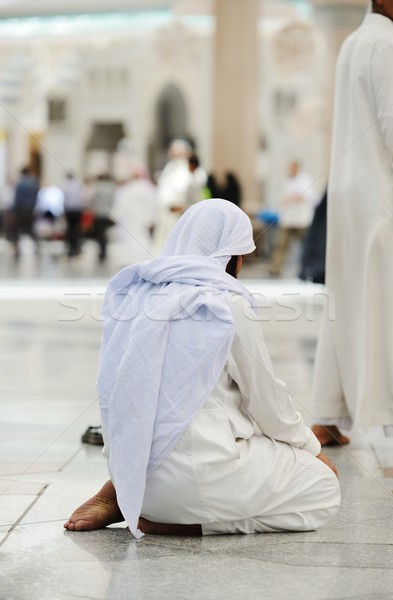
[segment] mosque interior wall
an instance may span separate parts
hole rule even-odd
[[[162,168],[165,157],[165,143],[170,134],[188,134],[194,141],[202,163],[209,172],[212,166],[211,132],[212,128],[214,18],[208,15],[203,21],[175,17],[163,24],[143,29],[135,25],[111,32],[98,31],[55,36],[55,31],[37,37],[25,35],[23,46],[10,38],[1,40],[0,93],[4,108],[1,127],[6,135],[0,145],[5,143],[7,161],[0,170],[0,177],[15,179],[20,168],[29,160],[33,145],[41,149],[41,179],[55,184],[65,177],[65,168],[84,178],[106,168],[113,171],[119,152],[119,131],[124,133],[120,151],[139,161],[148,162],[153,172]],[[264,17],[259,22],[258,120],[256,125],[259,144],[256,169],[262,203],[274,207],[289,161],[298,158],[316,181],[317,190],[322,193],[327,180],[329,121],[326,116],[329,112],[331,71],[323,66],[329,62],[329,50],[324,33],[311,19],[293,11],[288,15]]]

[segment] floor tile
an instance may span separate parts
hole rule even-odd
[[[32,464],[28,462],[0,462],[0,477],[7,475],[22,475],[36,473],[45,473],[57,471],[61,469],[64,465],[64,463],[39,462]]]
[[[0,479],[0,495],[5,496],[10,495],[14,496],[19,495],[37,495],[45,488],[45,484],[31,482]]]

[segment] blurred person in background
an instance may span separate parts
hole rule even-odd
[[[215,198],[222,198],[227,200],[240,207],[242,199],[241,196],[241,187],[237,177],[233,172],[227,172],[221,176],[211,173],[208,178],[207,185],[210,193],[210,197]]]
[[[276,276],[280,275],[289,249],[294,240],[298,240],[303,241],[309,226],[310,226],[318,199],[314,190],[312,179],[301,167],[300,162],[294,161],[289,164],[289,175],[284,184],[280,200],[279,207],[280,212],[279,219],[279,228],[277,234],[277,238],[272,258],[270,269],[270,274]]]
[[[186,140],[180,139],[176,139],[170,145],[168,151],[168,161],[158,178],[157,185],[159,210],[157,224],[154,234],[154,248],[155,254],[159,253],[169,233],[181,214],[187,207],[187,193],[191,179],[191,175],[188,161],[191,155],[192,149],[190,144]]]
[[[114,182],[108,173],[101,173],[93,183],[91,189],[91,197],[90,206],[94,216],[94,228],[95,238],[98,244],[99,249],[98,258],[98,262],[105,262],[107,257],[107,242],[108,244],[107,234],[108,228],[114,225],[114,221],[112,215],[112,210],[116,186]]]
[[[62,187],[64,199],[64,212],[66,223],[66,227],[65,238],[67,246],[67,253],[68,257],[78,256],[81,251],[81,224],[82,216],[87,204],[87,192],[84,186],[75,178],[73,174],[68,173],[67,178]]]
[[[199,158],[193,153],[188,160],[188,164],[190,175],[190,179],[186,194],[187,207],[209,197],[206,193],[207,175],[204,169],[200,165]]]
[[[16,259],[20,257],[19,240],[21,234],[28,234],[37,244],[37,241],[33,227],[34,219],[34,209],[37,201],[38,189],[38,185],[36,177],[31,172],[29,167],[24,167],[21,171],[21,176],[15,187],[15,193],[13,203],[11,208],[12,212],[11,241],[14,247],[14,254]]]
[[[151,181],[146,167],[142,165],[135,165],[132,169],[132,175],[130,180],[118,186],[115,193],[112,211],[112,215],[116,222],[116,232],[120,250],[119,263],[123,266],[140,262],[153,258],[152,251],[152,233],[157,219],[158,207],[157,188]]]
[[[60,234],[59,219],[63,214],[64,210],[64,194],[60,187],[50,184],[41,187],[37,196],[37,202],[34,211],[36,217],[34,223],[34,230],[37,238],[50,240],[56,237]]]
[[[315,209],[313,219],[305,238],[300,271],[299,278],[306,281],[324,284],[325,282],[326,237],[327,205],[327,190],[326,188],[321,200]]]
[[[12,224],[12,209],[14,198],[15,191],[14,190],[14,186],[11,181],[7,181],[2,188],[0,194],[0,226],[1,234],[8,240],[10,240],[10,228]]]

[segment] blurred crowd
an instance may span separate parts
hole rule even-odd
[[[188,207],[207,198],[223,198],[239,206],[242,202],[240,185],[235,173],[207,174],[189,142],[179,138],[169,145],[167,161],[162,170],[151,177],[146,166],[131,159],[127,165],[126,176],[115,178],[107,169],[102,169],[92,176],[81,179],[66,170],[62,181],[39,186],[38,179],[28,167],[22,169],[19,178],[14,185],[7,185],[0,193],[0,232],[15,259],[19,259],[21,252],[21,236],[28,236],[33,240],[38,255],[42,241],[61,241],[64,254],[70,259],[81,256],[86,239],[94,241],[97,247],[97,263],[104,263],[108,258],[108,242],[116,244],[116,257],[111,256],[118,268],[146,260],[158,255],[168,234],[177,220]],[[313,188],[312,180],[297,161],[291,161],[275,211],[264,209],[252,215],[258,258],[268,259],[270,276],[281,276],[294,242],[301,246],[298,274],[301,278],[324,282],[326,222],[326,201],[315,211],[319,200]]]
[[[8,185],[1,191],[1,234],[8,241],[16,261],[20,256],[20,241],[22,236],[28,236],[35,242],[38,253],[41,240],[60,240],[64,242],[64,252],[70,259],[81,255],[85,239],[93,239],[97,245],[97,262],[106,262],[108,249],[108,239],[116,241],[119,247],[119,259],[124,265],[149,259],[159,251],[168,232],[178,217],[192,204],[212,195],[206,188],[208,179],[189,143],[179,139],[170,144],[167,164],[153,180],[145,166],[130,160],[127,176],[120,180],[113,178],[110,172],[103,170],[94,176],[81,180],[68,171],[62,181],[39,186],[37,178],[27,166],[22,169],[19,178],[14,185]]]

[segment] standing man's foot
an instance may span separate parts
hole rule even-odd
[[[125,521],[117,502],[116,492],[112,482],[108,481],[97,494],[76,509],[64,526],[68,531],[88,531],[103,528],[111,524]]]
[[[339,430],[337,426],[333,425],[312,425],[312,430],[315,435],[321,444],[321,446],[345,445],[349,443],[350,439],[342,434]]]

